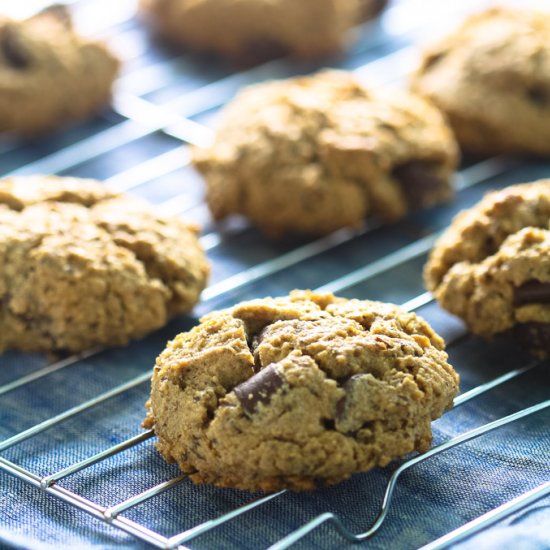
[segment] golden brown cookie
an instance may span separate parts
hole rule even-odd
[[[502,8],[493,8],[472,16],[454,33],[426,50],[421,66],[412,79],[412,90],[430,99],[445,112],[462,148],[470,152],[481,154],[514,153],[550,154],[550,13]]]
[[[324,71],[312,76],[268,82],[251,86],[243,91],[223,111],[213,146],[203,149],[195,149],[194,162],[206,179],[208,204],[215,220],[236,213],[244,214],[267,234],[276,237],[289,233],[322,235],[343,227],[358,227],[371,215],[388,222],[402,217],[412,208],[430,206],[450,199],[453,195],[452,175],[457,163],[457,148],[451,133],[439,112],[425,101],[413,95],[371,90],[357,81],[352,74],[341,71]]]
[[[0,16],[0,132],[10,132],[31,136],[49,131],[70,121],[88,118],[110,101],[112,83],[118,70],[119,63],[103,44],[81,37],[73,31],[69,14],[65,8],[56,5],[24,21],[16,21]]]
[[[533,183],[516,185],[487,194],[477,205],[459,214],[435,246],[425,269],[425,283],[444,308],[463,318],[472,332],[487,337],[511,330],[536,354],[544,356],[550,354],[550,180],[541,180]]]
[[[213,52],[237,61],[254,62],[289,54],[307,58],[318,57],[341,51],[347,43],[348,31],[361,21],[372,18],[383,9],[385,2],[377,0],[216,0],[141,0],[143,10],[148,19],[158,31],[172,42],[200,51]]]
[[[414,451],[426,451],[431,443],[431,421],[450,408],[458,388],[458,376],[448,363],[443,341],[423,319],[394,305],[368,301],[350,300],[296,290],[287,297],[258,299],[207,315],[195,329],[177,336],[156,361],[146,427],[153,427],[158,437],[157,447],[168,461],[175,461],[194,482],[251,490],[275,491],[282,488],[305,490],[324,484],[333,484]]]
[[[205,285],[209,268],[197,239],[197,229],[176,218],[156,216],[149,205],[137,199],[111,192],[97,181],[38,176],[0,180],[0,352],[7,349],[30,351],[79,351],[98,345],[121,345],[161,327],[174,315],[191,310]]]

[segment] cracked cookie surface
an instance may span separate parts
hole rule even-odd
[[[94,346],[121,345],[161,327],[175,314],[191,310],[205,284],[208,266],[197,239],[197,228],[176,218],[156,216],[146,202],[110,191],[100,183],[92,180],[39,176],[0,180],[0,352],[7,349],[30,351],[80,351]]]
[[[287,297],[254,300],[205,316],[197,327],[176,337],[158,358],[154,372],[146,427],[153,427],[158,437],[157,447],[167,460],[176,462],[195,482],[251,490],[275,491],[279,489],[308,490],[318,485],[335,483],[412,452],[428,450],[431,440],[431,422],[449,408],[458,389],[458,377],[447,361],[443,341],[423,319],[394,305],[368,301],[348,300],[306,291],[294,291]]]
[[[79,36],[73,29],[68,11],[59,5],[45,10],[24,21],[16,21],[0,16],[0,132],[12,132],[28,136],[32,136],[50,131],[71,121],[83,119],[91,116],[109,102],[111,95],[111,86],[118,71],[119,62],[102,43]]]
[[[476,154],[525,153],[550,156],[550,13],[510,9],[502,7],[488,10],[471,16],[455,32],[427,49],[419,69],[412,78],[412,90],[430,99],[446,114],[460,144],[463,149]]]
[[[322,235],[343,227],[360,227],[368,215],[386,221],[393,221],[403,216],[412,208],[430,206],[450,199],[453,195],[452,175],[457,162],[457,148],[451,133],[439,112],[425,101],[415,96],[367,89],[349,73],[341,71],[323,71],[316,75],[256,84],[241,92],[223,112],[213,146],[194,149],[194,162],[205,178],[207,186],[207,201],[214,218],[219,219],[237,213],[245,215],[269,236],[275,237],[295,233]]]
[[[146,17],[157,30],[172,42],[200,51],[217,53],[238,62],[253,63],[288,54],[309,58],[325,56],[343,50],[347,43],[351,28],[361,22],[377,15],[387,2],[378,0],[217,0],[140,0]]]
[[[488,337],[510,330],[535,354],[545,356],[550,355],[550,180],[541,180],[536,182],[511,186],[488,194],[475,206],[459,214],[436,244],[425,267],[425,283],[444,308],[462,318],[473,333]]]

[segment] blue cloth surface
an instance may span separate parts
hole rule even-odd
[[[550,411],[546,409],[418,464],[400,476],[388,516],[379,533],[360,546],[394,550],[419,548],[550,479]],[[470,182],[452,204],[413,214],[398,224],[351,236],[331,249],[198,304],[196,315],[243,300],[269,294],[282,295],[294,288],[317,288],[445,227],[457,211],[473,204],[489,189],[549,176],[550,164],[519,159],[515,162],[463,160],[463,181]],[[125,348],[104,351],[0,396],[0,442],[151,370],[167,339],[197,323],[197,318],[180,317],[158,332]],[[333,511],[354,534],[367,530],[377,516],[389,477],[403,461],[397,461],[386,468],[359,475],[339,485],[303,494],[285,493],[185,544],[192,549],[254,549],[267,547],[321,513]],[[196,113],[195,120],[208,125],[215,119],[215,108],[249,80],[300,73],[315,68],[286,61],[271,63],[234,78],[231,67],[186,56],[174,63],[172,52],[151,43],[135,19],[110,29],[135,55],[127,63],[128,82],[153,104],[163,104],[187,93],[190,101],[180,106],[182,114]],[[0,465],[0,546],[24,548],[147,548],[151,547],[7,473]],[[150,384],[146,382],[0,453],[0,457],[10,461],[42,478],[140,433]],[[110,507],[178,475],[177,468],[162,461],[151,439],[57,482],[61,486],[99,505]],[[439,9],[466,10],[485,2],[466,1],[446,8],[438,1],[402,0],[386,13],[380,25],[366,27],[359,41],[344,58],[326,60],[326,64],[352,69],[388,55],[391,63],[373,65],[372,79],[397,81],[407,69],[394,53],[433,30],[434,24],[426,26],[424,14]],[[220,516],[262,496],[184,482],[121,515],[167,537]],[[488,344],[466,334],[462,324],[430,302],[419,311],[449,343],[450,362],[460,374],[462,393],[532,361],[531,357],[504,336]],[[547,360],[520,376],[456,408],[434,423],[434,445],[550,398],[550,366]],[[210,249],[213,284],[307,245],[308,241],[267,242],[257,231],[228,224],[219,229],[220,245]],[[459,543],[455,547],[534,550],[550,548],[550,497],[545,498]],[[117,127],[122,117],[109,111],[96,121],[75,127],[44,140],[15,148],[0,142],[0,175],[37,161],[39,167],[60,166],[55,151]],[[64,174],[105,179],[182,146],[179,140],[157,132],[127,143],[88,160],[56,170]],[[424,292],[421,271],[426,255],[422,254],[340,292],[342,296],[378,299],[402,303]],[[202,206],[202,183],[193,169],[183,165],[138,186],[132,191],[158,205],[184,192],[188,218],[203,223],[205,235],[212,231],[212,223]],[[9,352],[0,356],[0,387],[41,368],[52,358]],[[356,547],[342,538],[331,525],[324,524],[296,544],[296,548],[336,549]],[[81,0],[74,5],[89,17],[92,0]],[[168,66],[178,72],[175,78],[162,72]],[[125,128],[129,135],[142,129],[137,125]],[[139,71],[158,63],[158,72]],[[201,88],[215,80],[217,88]],[[155,78],[170,83],[162,86]]]

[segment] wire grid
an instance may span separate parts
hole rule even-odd
[[[160,212],[184,216],[205,226],[201,241],[213,261],[213,277],[196,312],[200,314],[245,298],[272,293],[281,294],[295,287],[310,287],[355,297],[384,299],[401,303],[408,310],[419,310],[436,327],[442,315],[429,294],[421,290],[420,268],[435,239],[458,208],[476,201],[484,190],[518,181],[517,173],[541,175],[547,167],[518,159],[495,158],[474,162],[466,159],[456,180],[460,199],[454,205],[416,214],[392,228],[381,228],[370,222],[359,231],[342,230],[315,240],[269,244],[242,220],[233,220],[214,229],[203,201],[200,183],[189,167],[188,145],[206,145],[212,138],[210,124],[218,110],[241,86],[267,78],[289,76],[316,68],[280,60],[232,74],[223,65],[200,66],[190,57],[169,53],[149,44],[134,16],[135,2],[123,0],[114,11],[106,10],[100,21],[89,16],[105,0],[77,0],[72,2],[76,17],[89,33],[104,37],[124,55],[127,69],[118,81],[112,109],[95,122],[69,130],[51,141],[32,146],[10,142],[0,142],[0,159],[4,175],[51,173],[99,177],[115,190],[135,192],[153,201]],[[168,537],[124,515],[133,508],[186,482],[185,476],[178,475],[107,507],[61,485],[62,481],[150,440],[154,434],[147,430],[44,476],[0,455],[0,469],[158,548],[177,548],[284,495],[285,491],[256,498],[223,514]],[[365,24],[360,41],[345,59],[328,60],[331,64],[354,70],[359,77],[376,84],[400,83],[416,58],[411,42],[426,30],[426,2],[420,11],[418,2],[401,0],[386,13],[383,25]],[[333,513],[326,510],[276,542],[271,548],[285,548],[328,522],[346,539],[355,543],[372,537],[386,519],[399,479],[405,471],[442,453],[549,408],[550,400],[543,400],[441,441],[425,454],[403,460],[389,479],[378,517],[360,532],[353,532]],[[150,370],[14,434],[0,442],[1,454],[51,429],[62,429],[66,422],[137,388],[145,401]],[[424,546],[428,548],[444,548],[550,494],[550,481],[517,496]],[[46,384],[52,375],[102,355],[105,351],[96,349],[51,363],[40,357],[37,368],[0,386],[0,398],[33,383]],[[521,354],[522,364],[470,389],[455,400],[455,409],[542,366]],[[473,339],[459,325],[451,323],[452,330],[446,334],[452,362],[454,349]],[[481,2],[465,2],[460,6],[444,7],[449,20],[475,7]]]

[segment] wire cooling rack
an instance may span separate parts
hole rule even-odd
[[[274,77],[285,77],[313,70],[314,66],[280,59],[236,73],[225,65],[174,52],[151,42],[135,15],[135,1],[78,0],[71,2],[78,25],[89,34],[105,38],[126,62],[118,82],[112,108],[94,121],[32,145],[7,141],[0,142],[0,169],[3,176],[48,173],[99,178],[115,190],[132,192],[151,200],[161,212],[183,216],[204,226],[201,241],[213,264],[212,280],[196,310],[197,315],[252,297],[286,293],[293,288],[316,288],[345,296],[388,300],[420,312],[447,340],[451,363],[459,370],[466,390],[455,401],[455,409],[434,424],[435,445],[426,453],[399,461],[382,472],[376,498],[347,503],[349,507],[369,509],[361,523],[351,522],[328,506],[307,504],[308,495],[277,494],[231,497],[223,512],[210,513],[194,508],[196,495],[208,489],[196,487],[150,452],[150,468],[164,480],[124,488],[108,480],[109,499],[87,497],[86,487],[98,466],[109,463],[124,464],[122,456],[152,448],[153,432],[122,424],[110,429],[110,442],[87,455],[59,445],[44,452],[48,467],[54,457],[64,453],[63,467],[33,470],[24,446],[29,444],[34,456],[45,446],[39,441],[64,432],[74,419],[91,418],[82,437],[88,440],[105,419],[94,420],[96,412],[114,403],[132,413],[146,401],[154,356],[162,349],[162,340],[197,321],[193,319],[177,321],[158,335],[122,350],[93,350],[50,363],[46,357],[10,353],[0,356],[0,415],[19,392],[52,391],[61,383],[84,383],[79,370],[91,365],[102,382],[87,392],[79,392],[76,404],[68,397],[52,413],[52,406],[29,413],[25,402],[15,406],[15,417],[0,427],[0,470],[146,543],[160,548],[207,547],[244,547],[245,531],[251,527],[248,516],[290,497],[296,510],[307,509],[308,516],[275,527],[270,540],[256,540],[252,547],[285,548],[301,540],[305,547],[340,547],[347,542],[376,541],[387,524],[400,531],[415,523],[414,513],[407,519],[392,517],[392,506],[400,499],[399,488],[409,484],[407,474],[427,465],[429,484],[441,494],[441,481],[430,468],[438,457],[446,457],[458,449],[481,458],[489,435],[508,428],[505,451],[513,455],[514,441],[525,437],[522,420],[536,416],[540,421],[538,454],[547,460],[550,453],[548,408],[548,368],[504,340],[487,345],[468,335],[460,323],[441,311],[422,287],[421,268],[434,241],[456,211],[477,201],[486,190],[547,175],[548,164],[509,158],[465,159],[457,178],[458,198],[454,204],[417,213],[389,228],[369,223],[358,231],[342,230],[315,240],[268,242],[243,220],[231,220],[214,228],[204,204],[202,183],[189,165],[188,145],[209,143],[217,110],[244,85]],[[403,0],[394,2],[379,21],[358,28],[359,40],[344,58],[329,59],[323,64],[347,68],[372,85],[401,83],[415,62],[414,43],[437,28],[439,33],[465,13],[486,4],[478,1],[450,3]],[[527,477],[527,482],[513,495],[502,498],[495,487],[494,506],[474,506],[447,532],[433,531],[411,541],[409,547],[445,548],[550,495],[550,477]],[[131,514],[142,505],[162,499],[151,508],[161,517],[170,507],[171,493],[186,486],[185,506],[177,509],[180,527],[167,532],[153,514]],[[331,489],[335,509],[355,479],[378,475],[371,472]],[[497,406],[488,411],[486,397],[495,394],[499,405],[510,400],[514,410]],[[458,431],[451,417],[464,409]],[[330,524],[328,541],[322,524]],[[524,391],[519,398],[515,393],[519,385]],[[207,538],[219,530],[218,539]],[[266,521],[277,523],[268,513]]]

